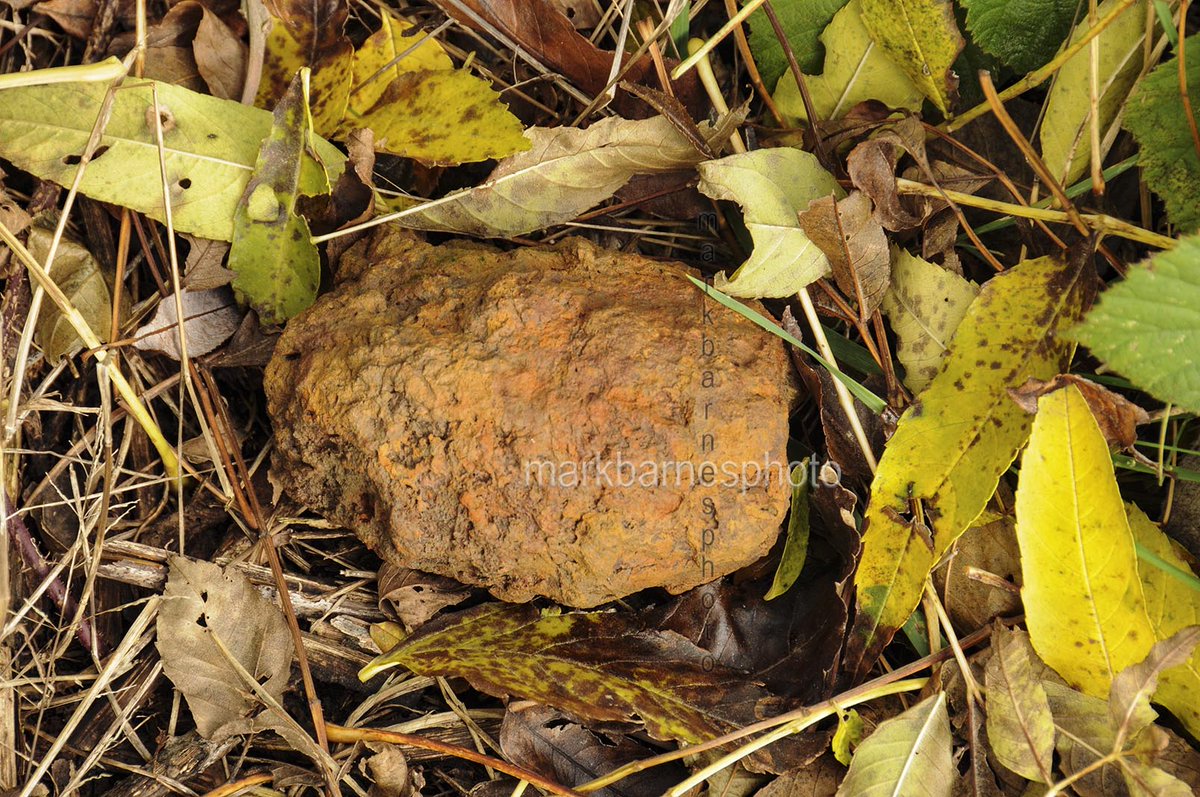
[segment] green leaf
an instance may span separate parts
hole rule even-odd
[[[945,115],[957,99],[957,77],[951,69],[965,43],[957,27],[952,4],[947,0],[862,0],[862,20],[872,38],[908,76],[927,98]]]
[[[739,672],[713,665],[711,656],[678,634],[643,628],[627,614],[610,612],[554,614],[540,612],[532,606],[491,603],[433,621],[365,667],[359,675],[365,680],[392,666],[403,666],[417,674],[462,677],[478,689],[495,696],[512,695],[544,703],[582,718],[603,722],[627,722],[639,717],[652,737],[699,743],[756,720],[756,706],[768,694]]]
[[[1083,395],[1073,384],[1041,397],[1028,446],[1023,458],[1015,502],[1018,540],[1022,559],[1022,595],[1030,638],[1041,659],[1084,694],[1106,696],[1117,673],[1144,658],[1155,640],[1145,607],[1132,536],[1115,478],[1107,443]]]
[[[1057,337],[1060,331],[1076,323],[1090,299],[1094,279],[1089,256],[1080,248],[1073,257],[1054,255],[1024,262],[990,280],[968,310],[953,339],[940,372],[901,419],[879,462],[864,520],[863,552],[857,576],[857,617],[847,648],[846,665],[863,674],[919,602],[928,573],[953,542],[980,514],[1028,436],[1031,420],[1007,394],[1030,378],[1048,379],[1064,368],[1071,345]],[[912,516],[912,501],[921,501],[922,516]]]
[[[1031,72],[1046,64],[1062,46],[1070,31],[1079,3],[1075,0],[961,0],[967,11],[966,26],[972,38],[982,49],[1019,73]]]
[[[87,196],[134,210],[165,222],[159,163],[153,120],[154,90],[165,117],[163,127],[164,153],[175,231],[218,240],[232,240],[234,212],[252,174],[259,146],[271,129],[271,113],[155,81],[131,82],[116,92],[99,155],[87,165],[79,190]],[[102,104],[107,86],[96,83],[74,83],[6,89],[0,102],[0,156],[43,179],[69,186]],[[315,140],[316,152],[332,180],[342,172],[346,157],[322,139]],[[307,191],[327,180],[315,163],[309,163],[303,176]]]
[[[1149,618],[1158,639],[1164,639],[1188,627],[1200,625],[1200,594],[1158,567],[1139,562],[1139,573]],[[1200,670],[1200,652],[1196,652],[1186,664],[1161,675],[1154,700],[1168,708],[1193,736],[1200,738]],[[1188,573],[1192,571],[1171,540],[1135,505],[1127,504],[1129,523],[1136,543],[1156,555],[1167,563]]]
[[[320,260],[306,220],[296,212],[302,161],[307,158],[306,145],[311,136],[312,122],[306,102],[306,71],[302,71],[276,107],[273,127],[263,143],[252,178],[234,216],[234,233],[227,266],[235,273],[232,285],[240,300],[248,302],[264,324],[281,324],[315,302],[320,280]]]
[[[532,145],[529,150],[502,160],[483,184],[437,199],[396,220],[400,225],[418,229],[459,232],[482,237],[511,237],[570,220],[612,196],[635,174],[650,174],[690,168],[704,159],[704,155],[663,116],[642,120],[627,120],[614,117],[597,122],[585,130],[569,127],[528,129],[525,133]],[[704,122],[700,130],[714,142],[728,138],[724,123],[716,128]],[[740,123],[741,115],[732,115],[730,121]]]
[[[929,697],[897,716],[883,722],[859,746],[855,752],[846,776],[837,792],[838,797],[855,797],[884,794],[894,797],[950,797],[958,777],[952,761],[953,747],[944,691]]]
[[[988,740],[998,761],[1009,769],[1027,779],[1041,783],[1051,783],[1055,732],[1052,714],[1044,688],[1036,676],[1031,658],[1033,652],[1027,635],[1020,631],[1007,631],[998,625],[993,634],[992,655],[986,666]]]
[[[807,555],[809,540],[809,508],[808,504],[810,481],[808,472],[809,460],[806,460],[791,470],[790,476],[792,495],[787,531],[783,551],[770,588],[763,600],[771,600],[784,594],[792,587],[802,571]]]
[[[819,75],[807,76],[805,81],[817,115],[822,119],[839,119],[857,104],[870,99],[877,100],[892,108],[918,110],[922,102],[922,92],[872,39],[861,18],[861,0],[850,0],[835,16],[820,37],[826,48],[824,71]],[[794,75],[785,72],[778,82],[773,97],[781,113],[792,125],[808,118]]]
[[[826,54],[819,38],[838,10],[847,4],[847,0],[782,0],[771,4],[802,71],[807,74],[818,72]],[[759,10],[749,18],[750,32],[748,39],[753,57],[766,87],[772,91],[782,75],[788,71],[789,65],[782,47],[766,14]]]
[[[727,279],[722,271],[716,278],[713,287],[729,295],[744,298],[790,297],[809,284],[830,272],[829,259],[801,230],[797,215],[811,200],[832,194],[840,198],[845,193],[811,153],[792,148],[771,148],[742,153],[699,164],[699,190],[712,198],[737,202],[744,209],[744,220],[755,245],[751,256]]]
[[[1181,99],[1177,57],[1161,64],[1141,80],[1125,111],[1124,126],[1133,134],[1139,145],[1138,163],[1142,168],[1146,184],[1164,201],[1169,221],[1185,232],[1194,232],[1200,229],[1200,161]],[[1195,95],[1200,85],[1200,34],[1185,39],[1187,82],[1190,95]],[[1200,125],[1200,97],[1192,96],[1193,119]]]
[[[1157,398],[1176,404],[1192,412],[1200,412],[1200,234],[1182,238],[1176,249],[1160,253],[1130,270],[1126,278],[1103,293],[1100,301],[1079,327],[1070,333],[1108,365]]]
[[[913,255],[896,246],[892,251],[892,283],[883,300],[882,307],[898,339],[896,356],[905,369],[904,384],[915,394],[920,393],[936,376],[953,335],[979,291],[978,286],[955,273]]]
[[[1061,67],[1049,92],[1040,137],[1043,159],[1052,176],[1064,187],[1076,182],[1088,171],[1091,154],[1090,134],[1091,120],[1091,46],[1084,48]],[[1099,42],[1098,97],[1100,138],[1104,137],[1133,86],[1142,67],[1146,6],[1143,0],[1128,8],[1094,40]],[[1097,19],[1102,18],[1123,0],[1106,0],[1097,7]],[[1090,28],[1085,14],[1070,41],[1078,41]]]
[[[112,294],[109,281],[99,262],[85,246],[65,236],[60,241],[50,275],[100,340],[106,343],[110,341],[112,312]],[[56,362],[82,342],[67,317],[52,302],[44,301],[41,308],[36,329],[36,338],[49,362]],[[45,265],[54,231],[34,224],[30,229],[27,248],[39,264]]]

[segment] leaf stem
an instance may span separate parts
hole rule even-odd
[[[911,194],[950,199],[957,203],[1006,215],[1064,224],[1072,223],[1071,215],[1063,211],[1027,206],[990,199],[948,189],[942,189],[904,178],[897,178],[897,189],[902,194]],[[1103,214],[1084,214],[1078,215],[1090,229],[1134,241],[1165,250],[1173,249],[1178,243],[1176,239],[1136,226],[1124,220]]]

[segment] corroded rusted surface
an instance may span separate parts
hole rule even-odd
[[[353,249],[342,262],[341,285],[288,325],[266,373],[266,388],[277,435],[276,473],[295,497],[355,531],[386,560],[484,586],[504,600],[523,601],[539,594],[573,606],[591,606],[652,586],[679,592],[741,567],[765,553],[777,536],[790,496],[784,473],[789,409],[795,395],[782,343],[701,295],[684,277],[684,267],[601,250],[582,240],[505,252],[470,242],[432,247],[392,230]],[[765,457],[777,465],[761,473]]]

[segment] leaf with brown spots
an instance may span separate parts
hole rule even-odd
[[[315,129],[320,135],[329,136],[335,133],[345,113],[352,82],[352,61],[353,45],[343,33],[350,8],[347,0],[267,0],[267,6],[274,24],[268,37],[262,80],[255,105],[267,108],[273,107],[284,95],[298,70],[306,66],[312,69],[310,107]]]
[[[1010,398],[1006,389],[1019,386],[1031,377],[1048,378],[1064,368],[1071,344],[1059,338],[1060,331],[1078,322],[1096,289],[1090,253],[1080,248],[1072,257],[1052,256],[1026,261],[990,280],[970,307],[952,341],[942,368],[918,401],[906,411],[880,459],[864,521],[863,556],[857,575],[857,615],[848,645],[846,668],[863,675],[919,602],[929,572],[958,536],[978,517],[1029,435],[1030,419]],[[927,525],[931,539],[922,532]]]
[[[882,307],[897,337],[897,358],[905,369],[904,384],[917,395],[924,390],[937,374],[954,333],[979,291],[978,286],[959,275],[896,247],[892,251],[892,284],[882,301]]]
[[[302,165],[307,158],[313,123],[306,102],[306,72],[302,71],[293,81],[288,92],[275,109],[273,126],[260,151],[253,177],[247,186],[234,218],[234,230],[228,265],[236,275],[232,284],[239,298],[253,306],[264,324],[282,323],[310,305],[315,299],[320,280],[320,258],[312,241],[307,220],[296,212]]]
[[[649,629],[641,619],[622,613],[541,613],[534,606],[491,603],[430,622],[362,670],[364,680],[393,666],[404,666],[416,674],[463,677],[476,688],[491,695],[514,695],[551,706],[583,719],[605,722],[627,722],[641,719],[652,738],[697,743],[721,735],[775,711],[775,700],[742,672],[714,664],[713,656],[678,634]],[[793,748],[781,741],[757,756],[758,763],[776,772],[787,766]]]
[[[405,72],[392,80],[373,105],[359,113],[350,109],[341,127],[342,134],[356,128],[369,128],[375,133],[376,150],[416,159],[431,165],[451,165],[503,157],[531,148],[520,121],[510,113],[490,84],[465,70]]]
[[[1134,540],[1116,481],[1108,446],[1081,392],[1070,385],[1040,398],[1028,448],[1022,457],[1020,479],[1015,501],[1018,540],[1021,550],[1023,583],[1022,595],[1030,638],[1040,657],[1069,683],[1090,695],[1106,696],[1117,672],[1143,659],[1155,641],[1139,578]]]
[[[952,4],[947,0],[862,0],[862,19],[872,38],[896,63],[925,95],[945,115],[957,99],[958,77],[951,68],[965,44],[958,29]]]

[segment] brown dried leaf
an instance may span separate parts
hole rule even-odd
[[[240,100],[247,67],[247,47],[238,35],[215,14],[205,8],[197,29],[193,45],[195,61],[200,74],[213,96],[224,99]]]
[[[1072,374],[1060,374],[1047,381],[1031,379],[1018,388],[1008,390],[1019,406],[1032,414],[1036,414],[1038,398],[1069,385],[1077,387],[1086,401],[1108,444],[1123,450],[1132,447],[1137,438],[1136,426],[1149,422],[1149,415],[1144,409],[1099,384]]]
[[[293,651],[290,633],[280,610],[260,593],[240,573],[205,562],[177,557],[170,559],[168,579],[157,623],[157,644],[166,675],[183,694],[201,735],[207,738],[247,732],[252,728],[251,717],[259,710],[259,701],[250,695],[236,671],[214,640],[215,636],[238,663],[256,679],[266,693],[278,701],[287,685]]]
[[[828,257],[838,286],[847,297],[856,302],[861,294],[860,316],[869,318],[880,305],[890,283],[890,259],[888,245],[882,226],[872,218],[872,201],[860,191],[854,191],[841,201],[829,196],[813,200],[799,215],[800,224],[806,234]]]
[[[434,0],[437,6],[464,25],[477,30],[484,30],[472,15],[495,27],[501,34],[519,45],[550,71],[559,73],[592,98],[605,90],[615,54],[598,49],[591,41],[577,32],[571,22],[551,4],[551,0]],[[695,118],[702,118],[709,106],[693,69],[679,80],[672,82],[675,96],[681,99]],[[647,54],[625,71],[624,80],[660,88],[652,60]],[[644,118],[647,114],[641,103],[622,91],[618,91],[614,106],[621,115],[630,119]],[[669,71],[677,62],[668,58],[666,64]]]
[[[197,291],[212,290],[230,284],[235,274],[223,266],[229,247],[228,242],[193,237],[189,235],[183,235],[184,240],[191,244],[185,262],[185,284],[187,288]]]
[[[107,342],[110,336],[112,309],[112,296],[108,280],[98,260],[80,243],[64,237],[59,244],[50,275],[102,342]],[[35,331],[36,339],[50,362],[55,362],[82,342],[68,319],[55,304],[48,302],[42,308]],[[44,264],[52,241],[53,231],[35,225],[29,232],[28,250],[39,263]]]
[[[384,561],[377,574],[379,603],[381,611],[389,604],[406,628],[413,629],[422,625],[444,608],[458,604],[469,596],[470,590],[460,583],[450,578],[397,566]]]
[[[238,309],[229,291],[225,289],[196,291],[185,288],[179,296],[184,315],[184,332],[188,357],[197,357],[210,353],[231,337],[239,327],[243,313]],[[134,347],[144,351],[157,351],[176,360],[181,360],[177,308],[174,297],[170,296],[160,302],[152,319],[136,331]]]
[[[1007,617],[1019,614],[1022,608],[1019,593],[1021,568],[1013,516],[1005,515],[994,519],[982,518],[964,532],[955,544],[954,553],[945,566],[934,571],[934,579],[943,597],[944,605],[956,627],[964,631],[983,627],[998,617]]]
[[[400,748],[392,744],[370,743],[370,748],[375,751],[373,755],[366,759],[362,766],[369,774],[372,784],[368,792],[368,797],[408,797],[413,794],[413,782],[406,758]]]

